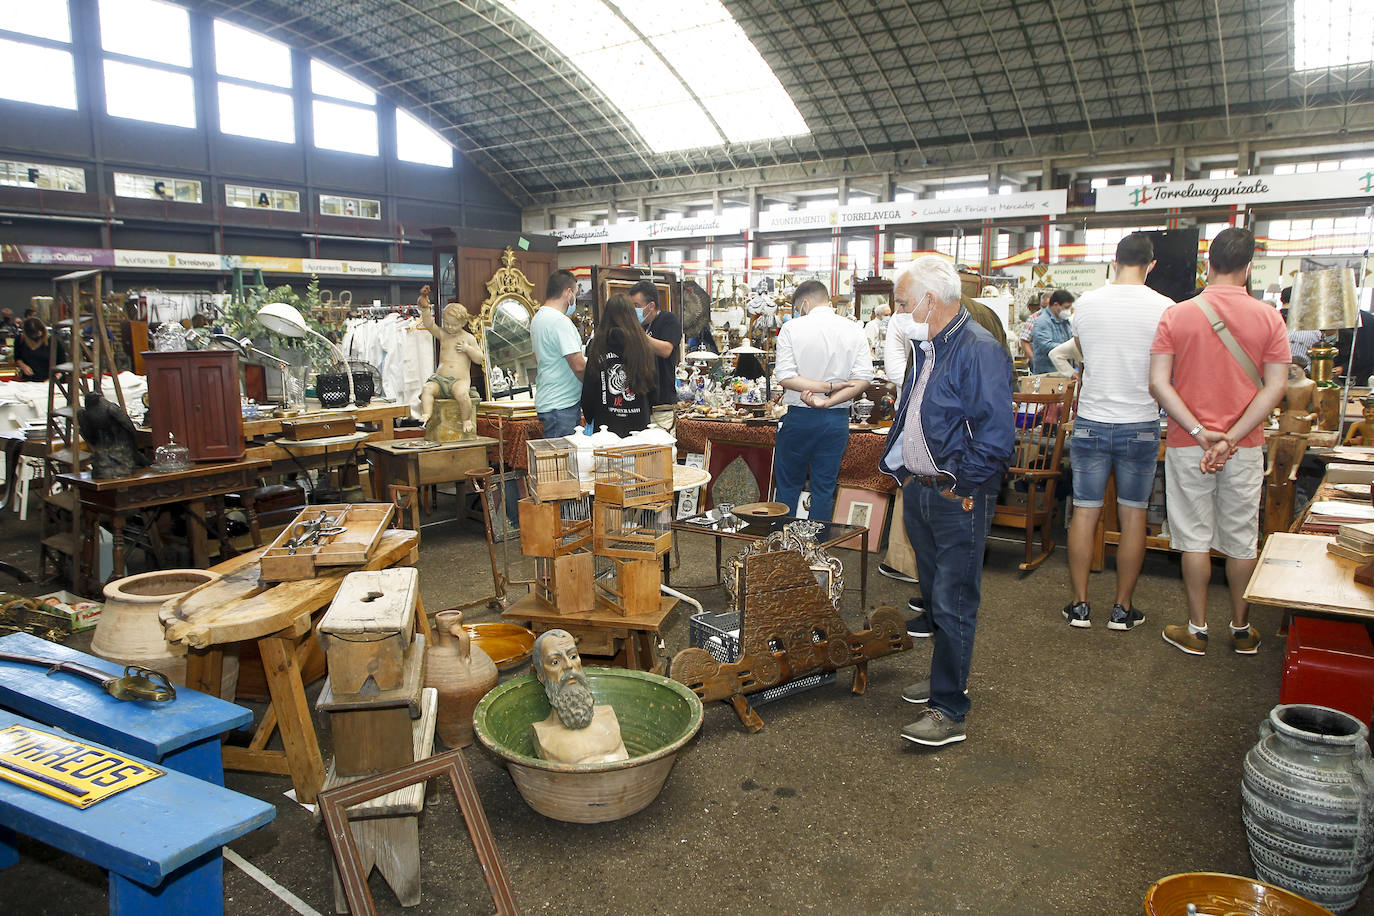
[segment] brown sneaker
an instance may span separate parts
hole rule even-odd
[[[1250,655],[1257,654],[1257,650],[1261,641],[1254,627],[1247,625],[1246,629],[1241,631],[1231,630],[1234,651],[1239,654]]]
[[[1162,638],[1168,643],[1188,654],[1201,656],[1206,654],[1208,637],[1206,633],[1192,633],[1187,624],[1182,625],[1167,625],[1162,632]]]

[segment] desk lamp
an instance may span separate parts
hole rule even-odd
[[[1334,380],[1332,371],[1337,349],[1327,343],[1326,336],[1333,335],[1338,328],[1353,328],[1358,336],[1358,310],[1356,301],[1354,272],[1349,267],[1300,272],[1294,281],[1288,317],[1289,331],[1321,331],[1325,337],[1308,350],[1312,381],[1317,383],[1319,428],[1325,430],[1339,430],[1343,414],[1344,397],[1339,383]],[[1351,354],[1353,359],[1355,342],[1352,338]],[[1346,392],[1351,382],[1347,371]]]
[[[341,348],[322,334],[310,328],[301,313],[294,307],[286,303],[277,302],[264,305],[257,311],[257,319],[267,330],[292,338],[316,337],[325,342],[331,354],[344,368],[344,374],[347,380],[349,403],[355,403],[355,393],[351,369]]]

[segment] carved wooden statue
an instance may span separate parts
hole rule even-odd
[[[1305,370],[1299,365],[1294,364],[1289,367],[1289,378],[1282,410],[1279,419],[1279,431],[1281,435],[1308,435],[1318,419],[1316,395],[1316,383],[1307,377]]]
[[[837,585],[832,564],[837,565],[813,544],[799,544],[796,535],[784,531],[749,546],[739,560],[739,593],[735,607],[741,611],[741,655],[735,662],[720,663],[704,649],[688,648],[674,656],[670,676],[692,689],[703,701],[728,700],[747,729],[756,733],[764,724],[748,703],[747,695],[809,675],[853,666],[852,693],[861,694],[866,691],[867,661],[912,648],[902,615],[890,607],[876,608],[866,619],[866,630],[851,633],[839,614],[831,596]],[[793,546],[778,549],[789,541]]]
[[[1363,411],[1363,417],[1361,421],[1351,426],[1346,435],[1343,444],[1357,446],[1374,446],[1374,394],[1362,399]]]

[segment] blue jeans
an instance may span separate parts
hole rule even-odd
[[[1155,421],[1115,424],[1089,420],[1080,416],[1076,418],[1070,443],[1074,506],[1086,508],[1102,507],[1109,473],[1115,469],[1118,504],[1125,507],[1147,509],[1154,482],[1160,441],[1159,423]]]
[[[929,706],[950,719],[963,722],[971,703],[963,693],[967,684],[981,594],[982,562],[996,503],[996,489],[982,488],[974,495],[974,509],[965,512],[961,500],[942,496],[940,490],[911,480],[903,487],[904,524],[915,554],[918,574],[934,641],[930,675],[931,689]]]
[[[576,404],[569,407],[556,409],[546,412],[537,413],[537,417],[542,425],[544,438],[557,438],[572,435],[577,431],[580,425],[581,413],[580,405]]]
[[[849,410],[841,408],[813,408],[802,406],[790,406],[783,418],[776,436],[774,470],[776,500],[788,506],[788,514],[796,515],[800,493],[809,476],[811,500],[808,518],[829,523],[832,519],[837,479],[841,461],[849,439]]]

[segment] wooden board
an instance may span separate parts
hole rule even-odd
[[[1268,538],[1244,594],[1247,601],[1257,604],[1362,617],[1374,617],[1374,588],[1357,584],[1353,574],[1360,564],[1328,553],[1327,545],[1333,542],[1333,538],[1299,534],[1275,533]]]
[[[420,781],[382,796],[353,806],[346,810],[350,819],[377,818],[421,813],[423,805],[426,781]],[[414,760],[426,759],[432,755],[437,717],[437,689],[425,687],[421,693],[419,718],[412,721]],[[329,789],[356,781],[364,777],[354,776],[339,776],[331,760],[323,788]]]
[[[265,548],[236,557],[212,568],[223,578],[191,591],[162,607],[160,614],[170,642],[184,642],[195,648],[255,639],[291,628],[298,635],[308,632],[310,615],[329,603],[349,569],[326,568],[314,579],[269,584],[261,581],[260,560]],[[384,531],[377,548],[363,568],[379,569],[414,563],[418,557],[418,532],[400,529]]]
[[[292,581],[314,577],[320,567],[362,565],[374,550],[383,532],[390,526],[395,510],[394,504],[338,504],[310,506],[300,512],[293,523],[281,532],[263,555],[261,563],[262,578],[266,581]],[[327,537],[322,543],[300,547],[293,555],[287,545],[293,536],[296,525],[310,522],[319,517],[321,512],[326,512],[333,525],[346,527],[344,532]]]

